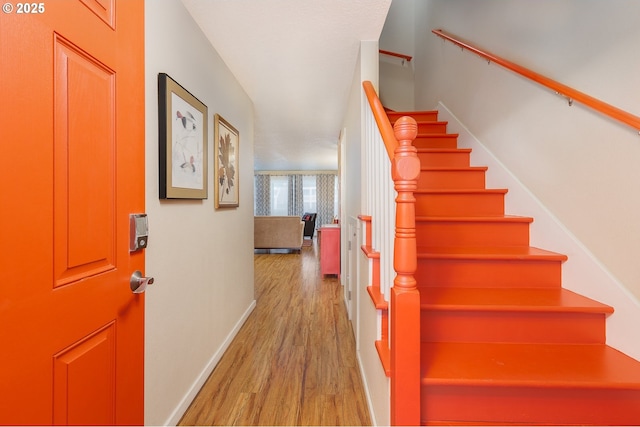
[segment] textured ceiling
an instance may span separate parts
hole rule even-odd
[[[182,0],[189,12],[253,101],[255,110],[254,170],[336,170],[338,165],[338,142],[361,40],[378,40],[392,0]]]

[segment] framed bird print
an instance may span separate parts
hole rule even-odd
[[[215,208],[239,207],[239,133],[233,126],[218,114],[215,114],[214,121],[215,125],[214,148],[214,155],[215,165],[214,176],[215,198]]]
[[[159,118],[159,199],[206,199],[208,195],[207,154],[207,139],[208,135],[207,126],[208,112],[207,107],[194,96],[165,73],[159,73],[158,78]]]

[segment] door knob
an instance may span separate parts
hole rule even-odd
[[[142,293],[146,291],[147,286],[154,283],[154,277],[144,277],[140,271],[136,270],[132,275],[130,281],[130,287],[132,292],[137,294],[138,293]]]

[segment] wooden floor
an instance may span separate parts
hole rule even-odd
[[[256,307],[183,417],[178,425],[371,425],[356,355],[354,337],[343,300],[343,289],[335,276],[320,276],[317,242],[310,247],[303,247],[301,253],[287,253],[275,251],[255,255],[255,277]]]

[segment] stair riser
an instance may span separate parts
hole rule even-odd
[[[559,287],[561,283],[561,261],[501,260],[429,259],[419,258],[415,277],[419,287],[427,287],[431,286],[442,287],[492,287],[496,288],[511,287],[540,288],[552,288]]]
[[[426,342],[487,342],[498,343],[502,342],[517,343],[552,343],[603,344],[605,340],[605,315],[600,313],[566,313],[544,312],[514,312],[476,311],[469,309],[468,311],[428,310],[422,310],[421,319],[421,341]]]
[[[485,193],[415,193],[416,203],[416,215],[421,216],[442,216],[446,217],[457,216],[501,216],[504,212],[504,193]]]
[[[422,121],[417,123],[418,127],[418,133],[423,134],[446,133],[447,129],[447,122],[426,121]]]
[[[417,221],[416,226],[416,237],[419,246],[478,246],[482,247],[493,246],[529,246],[529,222],[459,222],[447,222],[443,221],[433,222]]]
[[[446,152],[440,153],[418,152],[418,157],[420,160],[422,167],[468,167],[470,164],[470,153],[462,151],[458,152]]]
[[[422,112],[388,112],[387,115],[389,119],[392,124],[399,118],[404,116],[408,116],[413,118],[417,121],[437,121],[438,117],[438,111],[424,111]]]
[[[446,170],[447,171],[422,170],[418,179],[418,188],[423,189],[481,189],[485,188],[485,170],[466,170],[462,171],[458,170],[454,171]]]
[[[416,138],[413,142],[413,146],[417,148],[442,148],[453,149],[457,148],[457,135],[421,135]]]
[[[465,385],[422,385],[421,402],[422,424],[437,423],[450,421],[461,423],[467,422],[473,424],[478,422],[502,424],[507,423],[525,423],[531,425],[547,424],[600,425],[640,425],[640,390],[583,389],[570,386],[554,388],[550,387],[513,387]]]

